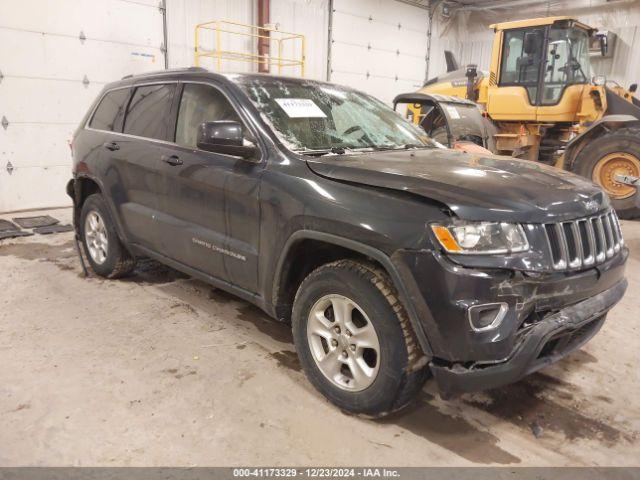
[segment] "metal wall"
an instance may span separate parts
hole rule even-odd
[[[280,30],[303,34],[306,38],[306,70],[305,77],[320,80],[326,80],[327,68],[329,9],[329,0],[271,0],[271,23],[278,25]],[[297,75],[297,69],[291,68],[283,70],[284,75]],[[285,50],[284,54],[291,54],[291,50]]]
[[[434,30],[430,64],[430,77],[444,73],[446,69],[443,52],[448,49],[454,52],[461,66],[471,63],[477,64],[482,70],[488,70],[490,61],[493,31],[489,29],[489,24],[520,19],[560,15],[572,16],[589,25],[601,29],[614,31],[618,36],[613,58],[602,58],[592,57],[593,74],[601,74],[627,87],[632,83],[640,81],[640,50],[638,46],[640,39],[640,1],[614,0],[610,1],[596,0],[530,1],[524,0],[503,3],[510,4],[509,8],[488,8],[487,4],[495,5],[500,2],[478,2],[473,6],[451,12],[449,19],[442,16],[442,8],[438,8],[434,16]]]
[[[57,0],[51,3],[39,0],[1,1],[0,6],[0,152],[0,212],[71,204],[63,189],[70,176],[71,157],[68,142],[88,107],[105,83],[127,74],[164,68],[164,58],[161,49],[163,38],[162,17],[157,0]]]
[[[68,143],[78,124],[104,84],[126,75],[164,69],[162,9],[160,0],[0,0],[0,153],[0,212],[70,205],[63,188],[70,177],[71,157]],[[388,102],[398,93],[415,90],[422,82],[425,66],[427,16],[425,10],[393,0],[333,0],[333,18],[330,14],[331,0],[271,0],[271,22],[282,30],[305,34],[306,38],[306,77],[326,80],[328,72],[329,30],[333,21],[330,80],[360,88]],[[194,65],[194,27],[198,23],[219,19],[256,24],[256,0],[166,0],[169,67],[185,67]],[[251,39],[229,37],[222,46],[246,51],[255,48]],[[228,62],[223,65],[223,71],[254,71],[256,66]],[[284,69],[283,74],[299,75],[297,71]]]
[[[104,84],[126,75],[164,69],[162,13],[159,0],[19,0],[0,0],[0,140],[0,212],[68,205],[70,201],[63,188],[70,177],[71,157],[68,143],[76,127]],[[185,67],[194,65],[194,28],[197,23],[220,19],[250,24],[256,23],[256,0],[167,0],[168,59],[170,67]],[[283,30],[305,33],[307,39],[307,77],[326,79],[328,25],[328,0],[271,0],[271,21]],[[222,42],[224,48],[251,51],[255,42],[248,38],[226,36]],[[256,67],[243,63],[225,62],[223,71],[253,71]],[[285,69],[282,73],[299,74]]]
[[[197,24],[217,20],[228,20],[246,24],[255,24],[257,14],[255,6],[255,0],[167,0],[167,20],[170,68],[194,66],[194,29]],[[221,39],[222,48],[226,50],[255,51],[254,41],[246,37],[222,34]],[[247,63],[223,61],[222,71],[250,71],[254,68]],[[213,49],[215,45],[213,35],[202,37],[200,48]],[[216,66],[212,59],[204,58],[201,65],[206,68],[214,70]]]
[[[330,78],[332,82],[349,85],[365,91],[389,103],[396,94],[415,90],[421,86],[424,78],[427,43],[427,31],[428,15],[426,10],[391,0],[334,0],[333,7],[331,45]]]

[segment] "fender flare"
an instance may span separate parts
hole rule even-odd
[[[90,180],[97,184],[101,193],[106,191],[101,181],[97,178],[91,175],[85,174],[78,174],[67,183],[67,193],[72,196],[74,213],[73,217],[76,230],[79,234],[79,225],[75,225],[77,216],[81,215],[78,209],[77,199],[80,192],[80,182],[83,180]],[[111,199],[108,195],[103,195],[103,196],[115,225],[114,224],[116,232],[121,242],[128,246],[128,243],[124,234],[124,229],[121,223],[120,218],[117,214],[116,209]],[[70,188],[74,189],[69,193]]]
[[[407,312],[411,324],[424,354],[429,358],[433,358],[433,351],[414,305],[410,300],[409,292],[398,270],[389,256],[382,251],[368,245],[349,239],[332,234],[313,230],[297,230],[286,241],[281,254],[277,262],[274,278],[274,286],[280,285],[283,266],[291,248],[295,243],[301,240],[317,240],[332,244],[357,252],[373,259],[379,263],[389,275]],[[272,295],[276,294],[275,287]]]
[[[568,142],[565,151],[563,164],[565,168],[571,170],[578,155],[585,145],[590,141],[594,139],[604,131],[616,130],[625,126],[640,125],[640,120],[632,115],[620,114],[614,115],[607,115],[590,125],[585,131]]]

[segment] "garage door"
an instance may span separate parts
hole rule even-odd
[[[53,2],[38,0],[0,1],[0,195],[0,212],[66,205],[71,202],[64,192],[65,183],[70,177],[71,158],[68,142],[87,109],[104,84],[128,74],[164,68],[162,14],[157,0],[57,0]]]
[[[330,81],[351,86],[363,90],[390,104],[395,94],[414,91],[421,87],[424,79],[426,62],[428,14],[426,10],[395,1],[385,0],[334,0],[333,5]]]

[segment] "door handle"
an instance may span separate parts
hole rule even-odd
[[[120,146],[115,142],[107,142],[102,145],[105,147],[105,148],[111,151],[115,151],[120,149]]]
[[[183,162],[178,156],[174,155],[163,155],[161,158],[164,162],[172,166],[176,166],[184,164],[183,163]]]

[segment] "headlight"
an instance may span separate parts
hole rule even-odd
[[[431,228],[440,244],[448,253],[463,254],[497,254],[521,252],[528,250],[529,246],[524,230],[521,225],[507,223],[485,222],[457,222],[452,225],[431,224]]]

